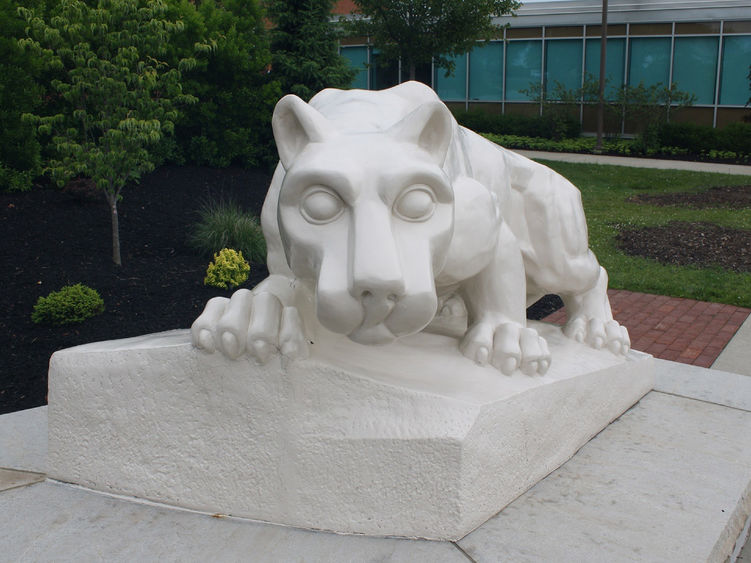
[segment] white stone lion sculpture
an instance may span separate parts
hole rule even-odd
[[[607,293],[607,275],[588,246],[587,230],[579,189],[552,170],[496,145],[458,124],[432,89],[413,81],[382,91],[324,89],[307,104],[293,95],[285,96],[276,106],[272,123],[280,159],[262,210],[262,227],[267,241],[269,277],[252,290],[240,289],[230,298],[212,298],[190,329],[195,347],[235,358],[247,353],[263,363],[279,353],[285,361],[306,357],[321,330],[337,333],[363,345],[383,344],[423,330],[457,334],[461,353],[479,364],[491,364],[504,373],[545,374],[551,359],[546,341],[526,325],[526,307],[549,292],[561,295],[569,317],[563,333],[575,340],[625,355],[631,347],[626,329],[613,320]]]

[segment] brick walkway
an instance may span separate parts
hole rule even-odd
[[[609,290],[608,294],[615,319],[625,326],[629,331],[633,349],[649,353],[658,358],[705,367],[710,367],[735,333],[751,312],[751,309],[742,308],[729,305],[618,290]],[[547,322],[562,324],[567,320],[564,308],[543,319]]]

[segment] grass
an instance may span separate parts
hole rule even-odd
[[[737,273],[717,267],[703,268],[659,264],[656,260],[629,256],[616,248],[615,237],[619,227],[660,226],[672,221],[709,222],[728,227],[751,230],[751,208],[693,208],[678,206],[661,207],[627,202],[629,196],[641,193],[699,192],[713,186],[751,185],[751,176],[635,168],[616,166],[540,161],[565,176],[581,190],[589,230],[590,246],[608,272],[612,288],[659,294],[751,307],[751,273]]]
[[[195,226],[194,232],[189,236],[188,241],[191,246],[209,258],[216,253],[225,248],[241,251],[244,257],[252,262],[259,263],[266,263],[266,245],[258,219],[254,216],[246,213],[234,202],[221,200],[216,202],[211,202],[204,205],[199,212],[200,220]]]

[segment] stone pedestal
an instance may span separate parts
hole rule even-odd
[[[652,357],[633,351],[625,359],[566,340],[555,326],[533,323],[550,345],[554,361],[545,377],[504,376],[493,368],[477,366],[459,354],[454,338],[421,334],[383,348],[361,346],[344,339],[313,343],[311,359],[284,366],[277,359],[262,367],[249,360],[230,361],[218,354],[207,355],[191,347],[187,330],[86,345],[57,352],[51,359],[49,401],[49,477],[102,491],[133,496],[199,510],[307,528],[376,535],[450,539],[462,538],[572,456],[586,442],[648,392],[653,385]],[[337,358],[358,358],[341,364]]]

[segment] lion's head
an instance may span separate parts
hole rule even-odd
[[[434,278],[443,266],[453,231],[453,193],[449,179],[442,169],[452,134],[452,118],[443,104],[434,102],[423,105],[386,130],[343,134],[318,111],[295,96],[287,96],[278,103],[273,118],[274,133],[285,175],[278,200],[278,223],[289,267],[298,278],[312,281],[316,289],[316,310],[318,319],[323,326],[363,344],[384,344],[400,336],[418,332],[428,324],[436,313],[437,301]]]

